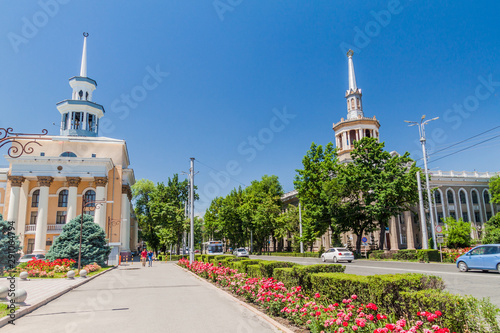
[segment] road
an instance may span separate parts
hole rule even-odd
[[[464,273],[459,272],[455,264],[402,262],[389,261],[355,260],[353,263],[343,263],[346,267],[346,273],[352,274],[363,275],[389,274],[415,272],[438,276],[442,278],[445,283],[445,290],[456,294],[467,295],[471,295],[477,298],[489,297],[491,302],[500,307],[500,274],[495,271],[487,272],[475,271],[471,271]],[[254,259],[288,261],[306,265],[319,264],[323,262],[318,258],[304,258],[292,257],[270,256],[250,256]]]

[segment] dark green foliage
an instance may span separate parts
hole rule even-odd
[[[1,213],[0,215],[0,273],[2,273],[4,269],[9,269],[14,267],[19,259],[20,255],[21,248],[19,238],[19,236],[15,234],[15,232],[13,224],[3,220]]]
[[[499,244],[500,242],[500,213],[498,213],[492,217],[486,224],[485,222],[485,236],[483,239],[483,244]]]
[[[281,281],[288,287],[301,286],[305,291],[309,292],[313,292],[310,279],[310,275],[316,273],[343,273],[346,267],[342,265],[338,264],[318,264],[316,265],[295,265],[290,268],[278,268],[274,269],[274,274],[273,276],[276,280]]]
[[[428,262],[440,262],[440,255],[438,250],[428,249],[426,250],[417,250],[417,258],[419,261]]]
[[[215,259],[215,255],[205,255],[204,260],[204,262],[208,263],[213,259]]]
[[[95,223],[93,217],[88,215],[84,215],[83,220],[81,258],[82,266],[96,262],[98,264],[102,266],[105,264],[112,249],[107,244],[105,232],[99,225]],[[49,260],[62,259],[66,258],[75,260],[78,264],[79,245],[80,235],[81,216],[77,216],[64,226],[62,232],[48,251],[46,257]]]
[[[276,268],[274,271],[274,275],[273,277],[278,281],[280,281],[284,283],[285,287],[289,288],[293,287],[298,286],[300,285],[298,277],[294,274],[294,267],[280,268]]]
[[[446,229],[444,230],[444,234],[446,239],[446,243],[448,248],[461,248],[470,247],[471,243],[471,223],[465,222],[460,218],[458,221],[451,217],[444,218],[444,222],[446,225]]]
[[[315,273],[310,275],[311,289],[320,294],[335,302],[339,302],[350,297],[354,294],[358,295],[358,297],[365,294],[370,289],[368,278],[365,276],[360,276],[352,274],[338,273]]]
[[[401,292],[400,296],[402,301],[398,303],[394,310],[396,315],[413,316],[419,311],[427,311],[431,312],[440,311],[444,314],[437,322],[439,326],[449,328],[451,332],[500,332],[500,327],[496,317],[498,314],[498,309],[486,299],[478,300],[470,296],[465,296],[455,295],[445,291],[433,290],[425,290],[409,292]]]
[[[266,278],[273,277],[273,273],[274,269],[279,268],[287,267],[291,267],[298,264],[294,263],[281,261],[261,261],[259,262],[260,270],[260,276]]]
[[[399,250],[398,252],[394,253],[393,258],[396,260],[417,260],[417,250],[411,249],[406,249],[404,250]]]
[[[260,266],[257,264],[253,264],[255,265],[249,265],[246,267],[247,273],[249,277],[261,277],[261,273]]]
[[[172,255],[170,256],[169,254],[165,256],[165,261],[179,261],[181,259],[189,259],[189,255]]]
[[[250,260],[242,260],[236,263],[235,264],[235,269],[237,269],[242,273],[247,273],[247,266],[249,265],[253,265],[260,264],[258,263],[262,261],[260,260],[252,260],[248,259]]]
[[[370,253],[369,256],[370,259],[380,260],[387,259],[392,259],[394,258],[394,254],[390,252],[387,252],[383,250],[377,250]]]

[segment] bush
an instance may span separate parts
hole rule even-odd
[[[436,290],[423,290],[411,292],[401,292],[402,301],[395,310],[396,315],[408,316],[423,310],[432,312],[441,311],[443,314],[441,318],[441,326],[449,328],[453,332],[500,332],[500,328],[496,318],[498,313],[498,309],[486,299],[478,300],[471,296],[465,296],[455,295],[448,292]]]
[[[260,272],[261,274],[260,268],[258,264],[253,264],[255,265],[249,265],[246,267],[247,271],[247,275],[250,277],[260,277]]]
[[[304,290],[312,292],[312,288],[311,284],[310,275],[316,273],[344,273],[346,267],[342,265],[338,264],[318,264],[316,265],[306,265],[308,266],[297,265],[292,267],[292,273],[294,278],[296,278],[297,282],[296,286],[301,286]]]
[[[471,223],[465,222],[460,218],[458,221],[451,217],[444,218],[444,222],[446,225],[446,229],[444,230],[444,234],[446,238],[446,243],[448,248],[456,248],[467,247],[471,246]]]
[[[368,278],[365,276],[360,276],[352,274],[338,273],[315,273],[310,275],[311,289],[320,294],[335,302],[344,299],[348,299],[351,295],[356,294],[361,300],[361,295],[364,295],[369,288]]]
[[[485,244],[496,244],[500,243],[500,213],[497,213],[496,215],[492,217],[489,221],[485,223],[485,236],[483,240],[484,245]]]
[[[83,215],[83,221],[81,253],[81,264],[84,266],[95,262],[101,266],[105,264],[112,249],[107,244],[106,236],[104,231],[98,224],[94,223],[93,217],[89,215]],[[51,261],[58,259],[72,259],[78,262],[80,234],[81,218],[81,214],[66,224],[65,224],[60,235],[55,241],[47,253],[46,258]]]
[[[238,262],[236,262],[235,267],[236,270],[237,268],[239,272],[243,273],[247,273],[247,266],[250,265],[255,265],[262,261],[262,260],[255,259],[257,260],[252,260],[248,259],[250,260],[242,260]]]
[[[297,286],[300,286],[299,278],[298,277],[294,272],[294,267],[297,267],[295,266],[291,267],[283,268],[276,268],[274,271],[274,276],[273,276],[275,279],[284,283],[285,287],[289,288]]]
[[[387,259],[393,259],[394,255],[394,254],[390,252],[386,252],[383,250],[378,250],[371,252],[369,256],[370,259],[380,260]]]
[[[427,262],[440,262],[440,254],[438,250],[430,249],[426,249],[428,250],[417,250],[417,260],[429,263]]]
[[[294,263],[281,261],[262,261],[259,263],[260,269],[260,276],[266,278],[273,277],[273,273],[274,269],[278,268],[291,267],[298,264]]]
[[[399,250],[398,252],[394,253],[393,258],[396,260],[417,260],[417,250],[411,249],[405,249],[403,250]]]

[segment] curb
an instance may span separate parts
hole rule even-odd
[[[249,310],[258,316],[260,319],[269,323],[281,331],[285,333],[294,333],[293,331],[278,322],[264,313],[258,310],[247,303],[242,301],[238,299],[228,292],[215,286],[211,283],[202,278],[190,271],[182,267],[175,263],[175,266],[184,271],[190,274],[206,284],[210,287],[222,293],[227,297]]]
[[[33,305],[27,307],[23,309],[20,309],[15,312],[15,317],[14,322],[25,315],[30,313],[35,310],[57,298],[70,291],[104,274],[117,268],[119,266],[115,266],[104,271],[90,277],[86,278],[80,282],[58,293],[51,296],[46,299],[39,302]],[[8,324],[11,319],[9,315],[6,316],[0,319],[0,328]]]

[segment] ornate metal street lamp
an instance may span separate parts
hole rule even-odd
[[[78,272],[81,268],[81,254],[82,242],[83,222],[83,216],[85,207],[87,207],[89,211],[90,210],[101,209],[99,208],[108,201],[104,200],[98,200],[86,201],[84,196],[82,196],[82,204],[81,221],[80,236],[79,245],[78,266]]]
[[[47,129],[43,129],[41,134],[21,133],[13,132],[13,129],[9,127],[10,128],[0,128],[0,148],[9,143],[12,143],[12,145],[7,151],[8,155],[12,158],[17,158],[25,154],[31,154],[35,151],[31,145],[36,144],[40,146],[42,145],[36,140],[47,140],[50,138],[45,137],[48,133]],[[27,142],[23,143],[17,140],[30,140]]]

